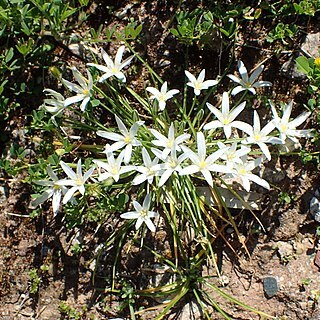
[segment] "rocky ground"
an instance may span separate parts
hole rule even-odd
[[[226,244],[221,243],[221,269],[224,281],[220,285],[227,293],[257,309],[284,320],[304,319],[313,320],[320,319],[318,302],[320,298],[320,257],[319,237],[316,233],[319,224],[310,213],[309,207],[310,201],[319,185],[319,169],[316,163],[304,164],[298,156],[279,158],[265,168],[263,175],[276,187],[269,193],[263,195],[261,210],[256,212],[263,226],[264,230],[249,213],[238,214],[239,228],[245,236],[250,258],[243,254],[235,255]],[[13,177],[0,170],[0,319],[105,319],[118,317],[112,297],[99,292],[99,283],[95,282],[93,254],[106,233],[107,223],[97,231],[91,224],[80,230],[67,230],[61,220],[54,219],[45,213],[35,218],[31,218],[29,208],[31,188],[24,181],[25,173]],[[115,5],[112,14],[108,13],[103,3],[98,2],[88,9],[92,13],[87,25],[94,28],[103,23],[108,26],[125,24],[131,17],[143,23],[143,34],[138,49],[162,77],[183,77],[182,73],[173,71],[186,68],[180,56],[185,50],[184,45],[175,41],[167,28],[177,8],[165,1],[126,2],[120,5]],[[288,101],[292,99],[298,103],[307,98],[306,91],[307,81],[294,67],[292,59],[302,51],[315,56],[314,48],[320,48],[318,27],[319,18],[306,22],[304,31],[308,37],[301,37],[287,49],[275,54],[271,45],[264,42],[265,26],[256,26],[248,21],[248,32],[241,30],[239,40],[234,51],[235,59],[241,59],[251,67],[262,61],[266,64],[265,78],[273,82],[271,97]],[[225,59],[231,52],[218,49],[213,59],[211,51],[194,46],[189,49],[189,65],[194,71],[204,67],[212,74],[227,64]],[[169,319],[202,319],[201,311],[194,302],[187,300]],[[229,311],[234,319],[263,319],[228,303],[218,295],[212,292],[216,300]],[[11,137],[23,145],[29,143],[22,130],[25,121],[15,119],[5,128],[15,133]],[[71,64],[75,62],[84,64],[68,52],[61,49],[63,57]],[[85,247],[80,253],[74,252],[74,245],[80,238]],[[289,204],[281,200],[278,194],[282,191],[291,194]],[[144,87],[142,77],[131,79],[138,90]],[[66,43],[71,51],[78,50],[77,43]],[[154,314],[142,315],[142,319],[154,319]],[[229,242],[233,242],[233,230],[229,230]],[[216,313],[212,313],[212,319],[223,319]],[[310,143],[304,146],[314,151],[315,146]],[[308,125],[317,125],[314,117]],[[294,110],[299,114],[302,110]],[[210,270],[203,271],[210,274]]]

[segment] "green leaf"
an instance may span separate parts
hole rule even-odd
[[[10,61],[12,58],[14,54],[12,46],[7,52],[6,50],[5,61],[6,63],[10,62]]]
[[[306,57],[302,56],[300,56],[295,60],[297,65],[298,70],[308,75],[312,70],[310,66],[309,61]]]
[[[179,33],[175,28],[171,28],[170,31],[174,36],[179,37]]]

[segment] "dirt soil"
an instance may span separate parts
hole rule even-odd
[[[11,178],[0,170],[0,320],[29,319],[105,319],[129,316],[124,314],[117,314],[115,300],[99,291],[100,285],[94,274],[95,266],[93,258],[99,244],[106,239],[110,225],[109,220],[96,230],[94,225],[89,225],[80,230],[69,230],[64,227],[62,217],[54,218],[44,210],[43,214],[35,218],[29,218],[30,186],[23,182],[24,174]],[[234,254],[223,241],[219,243],[221,255],[219,261],[224,282],[218,284],[225,292],[257,309],[281,319],[294,320],[320,320],[319,300],[320,296],[320,268],[314,263],[320,248],[319,239],[316,235],[316,230],[319,225],[309,213],[309,203],[315,191],[320,185],[320,175],[316,163],[303,164],[298,157],[290,156],[275,160],[267,166],[263,175],[276,187],[269,193],[264,195],[263,210],[257,213],[264,230],[249,213],[236,213],[236,220],[239,224],[239,229],[245,236],[250,258],[235,246],[238,254]],[[225,44],[218,44],[214,56],[212,50],[206,50],[194,45],[189,48],[189,61],[184,61],[186,47],[174,39],[167,28],[177,9],[175,2],[165,1],[114,1],[111,15],[103,1],[94,3],[87,11],[92,13],[87,25],[96,28],[103,22],[107,27],[116,23],[123,25],[132,17],[143,23],[143,36],[137,49],[160,75],[174,84],[183,82],[183,69],[198,71],[205,67],[209,74],[216,75],[228,65],[231,49]],[[294,100],[299,104],[307,98],[305,93],[307,82],[285,77],[280,68],[299,48],[302,41],[291,44],[290,48],[277,54],[272,51],[271,45],[263,41],[270,25],[256,25],[249,20],[245,30],[240,30],[240,36],[234,52],[235,60],[242,59],[249,69],[263,60],[266,67],[264,79],[272,82],[273,86],[269,93],[271,98],[285,101]],[[263,318],[228,303],[217,294],[212,292],[216,300],[229,311],[233,318],[245,320]],[[177,319],[202,319],[201,313],[189,300],[176,311]],[[268,296],[264,290],[269,277],[276,280],[278,287]],[[279,191],[285,191],[293,196],[291,203],[279,202]],[[143,74],[139,79],[134,74],[131,79],[138,91],[144,88]],[[305,32],[314,31],[319,21],[310,19],[305,25]],[[63,57],[70,62],[85,65],[68,52],[63,52]],[[23,121],[14,121],[5,129],[20,131]],[[83,250],[79,253],[73,251],[74,243],[83,243]],[[14,138],[22,144],[26,142],[23,134]],[[234,239],[233,230],[228,230],[230,244]],[[141,319],[153,319],[154,315],[146,313]],[[212,313],[212,319],[223,319],[218,313]],[[31,290],[39,279],[38,290]],[[32,270],[36,270],[38,277],[32,278]],[[204,267],[204,274],[214,273]],[[106,45],[106,50],[113,51],[112,46]],[[310,144],[305,147],[314,150],[314,146]],[[308,126],[314,125],[315,121],[311,120]],[[302,111],[294,109],[294,115]]]

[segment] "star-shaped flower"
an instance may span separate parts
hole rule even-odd
[[[164,147],[163,151],[162,152],[162,157],[165,158],[167,157],[173,148],[177,151],[181,151],[180,144],[182,143],[188,139],[189,139],[190,135],[185,133],[180,135],[176,138],[175,139],[174,125],[175,124],[171,123],[168,133],[168,137],[166,137],[154,129],[149,129],[150,131],[154,136],[157,140],[152,140],[153,144],[159,147]]]
[[[126,173],[135,169],[135,167],[133,166],[122,166],[122,162],[125,155],[125,150],[122,150],[116,160],[112,151],[106,152],[107,162],[107,163],[101,160],[93,160],[93,162],[97,165],[99,169],[99,173],[98,180],[101,181],[107,180],[109,178],[113,178],[113,180],[117,182],[120,178],[120,175]],[[101,172],[101,169],[105,170],[103,171],[105,172]]]
[[[197,172],[201,172],[208,184],[212,187],[213,185],[213,181],[211,171],[228,173],[232,171],[223,165],[216,164],[216,162],[222,155],[226,149],[220,149],[216,151],[207,157],[206,152],[206,142],[204,136],[202,132],[197,132],[197,145],[198,153],[193,152],[189,148],[182,146],[186,157],[188,157],[192,162],[192,164],[180,170],[179,175],[186,175],[193,174]]]
[[[261,129],[260,120],[259,116],[256,110],[254,110],[254,113],[253,126],[250,131],[246,132],[249,136],[242,142],[245,144],[257,144],[260,148],[263,153],[269,161],[271,160],[271,156],[268,148],[266,144],[268,143],[273,144],[283,144],[283,141],[279,138],[268,135],[275,129],[275,126],[273,122],[269,122],[266,126]]]
[[[187,155],[185,154],[181,154],[178,158],[175,147],[173,147],[170,153],[167,157],[164,158],[163,155],[160,150],[153,148],[151,149],[154,154],[165,163],[161,163],[159,167],[160,173],[159,175],[161,176],[159,181],[158,186],[159,187],[163,186],[172,174],[175,172],[179,173],[182,169],[181,164],[187,157]]]
[[[290,121],[290,117],[293,104],[293,100],[284,106],[283,111],[282,118],[279,117],[274,105],[271,102],[271,107],[274,119],[273,118],[273,123],[280,133],[280,139],[285,142],[287,138],[291,140],[296,143],[300,143],[297,138],[304,137],[308,137],[308,138],[313,136],[311,129],[301,130],[295,128],[299,126],[310,116],[311,112],[304,112],[294,119]]]
[[[273,85],[270,82],[266,81],[256,81],[262,72],[264,68],[263,64],[260,66],[249,76],[246,68],[242,61],[238,61],[238,69],[240,74],[240,78],[234,75],[229,74],[228,77],[235,82],[239,84],[239,86],[235,87],[231,92],[232,95],[235,95],[242,91],[248,90],[249,91],[254,94],[256,94],[256,92],[255,88],[269,86]]]
[[[38,197],[31,201],[31,207],[35,207],[43,203],[50,198],[52,198],[52,207],[54,215],[56,215],[59,209],[61,199],[62,195],[65,195],[67,191],[67,188],[56,183],[59,181],[59,180],[56,174],[55,174],[50,166],[47,167],[47,172],[51,180],[37,180],[33,181],[35,184],[47,187],[47,189]]]
[[[164,82],[162,86],[161,87],[160,91],[157,89],[153,87],[148,87],[145,89],[153,95],[150,98],[150,100],[156,99],[158,102],[159,106],[159,110],[162,111],[164,110],[166,105],[166,101],[170,99],[176,94],[180,91],[176,89],[169,90],[169,92],[167,86],[168,88],[167,82]]]
[[[73,75],[76,80],[79,84],[79,85],[73,83],[67,80],[63,79],[62,78],[62,83],[69,89],[72,91],[78,93],[74,96],[70,97],[65,100],[64,105],[65,107],[78,102],[82,101],[80,107],[80,111],[84,111],[87,105],[90,100],[92,94],[93,84],[93,79],[91,74],[87,69],[88,79],[85,78],[77,69],[78,68],[73,67],[72,70]]]
[[[60,114],[65,108],[65,99],[62,94],[51,89],[44,89],[43,91],[49,98],[44,99],[44,102],[40,108],[41,108],[48,112],[52,114],[52,118],[54,119],[54,117],[60,115]]]
[[[147,150],[143,147],[142,150],[142,156],[144,164],[143,166],[141,165],[135,167],[135,170],[141,173],[141,174],[136,176],[132,182],[133,185],[137,185],[142,183],[147,180],[150,185],[153,181],[153,177],[160,175],[160,165],[158,164],[159,158],[155,157],[152,161],[149,154]]]
[[[118,127],[121,134],[98,130],[96,134],[102,137],[116,142],[106,148],[105,151],[106,153],[115,151],[125,147],[124,162],[129,163],[132,153],[132,148],[136,146],[141,146],[140,141],[135,137],[139,128],[144,122],[140,121],[135,122],[129,130],[126,127],[118,116],[115,116]]]
[[[71,187],[66,193],[63,199],[63,204],[66,204],[72,197],[76,191],[80,191],[80,194],[84,195],[85,191],[85,184],[88,179],[92,175],[95,168],[91,167],[83,176],[82,173],[81,159],[79,159],[77,164],[77,168],[75,173],[65,162],[61,161],[60,160],[60,164],[63,170],[69,178],[70,179],[63,179],[56,182],[57,185],[64,186],[71,186]]]
[[[237,163],[242,163],[242,162],[241,158],[249,153],[251,150],[249,147],[241,145],[240,149],[237,148],[237,141],[235,141],[230,145],[228,146],[220,141],[218,141],[217,144],[220,150],[221,149],[227,148],[223,154],[221,155],[221,159],[223,159],[228,167],[233,169],[234,164]]]
[[[123,72],[122,71],[125,67],[129,65],[134,56],[131,56],[126,59],[122,62],[121,63],[122,58],[125,48],[125,46],[120,46],[116,54],[114,62],[112,59],[102,48],[101,50],[102,56],[106,64],[106,66],[101,65],[93,63],[88,63],[89,66],[92,66],[104,72],[104,74],[100,77],[99,82],[102,82],[109,78],[109,77],[114,76],[120,80],[122,82],[126,82],[126,78]]]
[[[215,80],[208,80],[204,81],[205,75],[205,69],[203,69],[200,73],[197,79],[196,77],[189,72],[190,71],[185,70],[185,73],[189,81],[187,84],[189,86],[193,88],[194,88],[194,94],[198,96],[199,95],[201,90],[203,90],[207,89],[212,86],[216,85],[219,82]]]
[[[156,218],[159,214],[158,212],[152,211],[149,210],[151,201],[151,195],[147,194],[143,202],[142,207],[137,201],[133,201],[133,205],[135,209],[135,211],[128,212],[121,214],[120,218],[129,219],[137,219],[135,226],[137,230],[138,229],[139,229],[142,224],[145,223],[151,232],[155,232],[156,230],[155,226],[151,220],[151,218]]]
[[[235,178],[239,178],[244,189],[248,192],[250,191],[250,181],[252,181],[261,186],[269,190],[271,188],[270,187],[267,181],[252,173],[252,170],[258,166],[262,163],[262,158],[258,158],[254,160],[250,161],[248,161],[246,156],[245,156],[241,158],[242,162],[243,163],[235,163],[234,165],[233,172],[230,176]]]
[[[216,116],[218,120],[215,120],[210,122],[204,126],[204,129],[207,130],[213,129],[221,127],[223,128],[226,138],[230,138],[232,131],[232,126],[246,132],[250,130],[251,126],[245,122],[239,121],[234,121],[237,116],[242,112],[245,107],[246,102],[243,102],[233,109],[234,110],[229,111],[229,100],[228,93],[224,91],[222,98],[222,107],[221,111],[207,102],[207,106],[212,113]]]

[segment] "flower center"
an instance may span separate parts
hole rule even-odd
[[[59,191],[61,188],[61,186],[54,183],[53,187],[54,191]]]
[[[289,129],[288,128],[287,124],[281,124],[280,126],[280,130],[281,132],[285,132]]]
[[[244,169],[243,167],[239,169],[238,172],[240,175],[245,175],[247,173],[245,167]]]
[[[113,166],[111,170],[111,172],[113,175],[117,175],[118,174],[118,170],[117,166]]]
[[[83,89],[83,94],[85,95],[89,95],[89,90],[87,89]]]
[[[257,134],[254,134],[254,137],[255,141],[260,141],[262,137],[259,133],[255,133]]]
[[[167,148],[171,149],[173,147],[174,143],[174,139],[168,139],[166,145]]]
[[[197,90],[201,90],[202,86],[202,83],[197,81],[194,83],[194,88]]]
[[[148,213],[148,210],[143,209],[140,211],[140,215],[143,217],[147,217]]]
[[[130,136],[126,136],[124,139],[124,142],[128,144],[132,142],[132,140]]]
[[[230,123],[230,119],[226,118],[224,119],[223,120],[222,124],[224,125],[228,125]]]
[[[160,93],[158,97],[158,100],[161,101],[165,102],[167,99],[166,98],[166,94],[164,93]]]
[[[78,178],[76,181],[76,185],[79,186],[83,185],[84,183],[82,178]]]
[[[111,68],[111,73],[114,74],[118,73],[119,71],[119,69],[118,68],[114,66],[114,67]]]
[[[206,162],[204,161],[200,161],[199,165],[199,169],[201,170],[206,168]]]
[[[177,167],[178,163],[176,160],[172,159],[170,159],[168,163],[170,168],[176,169],[175,168]]]

